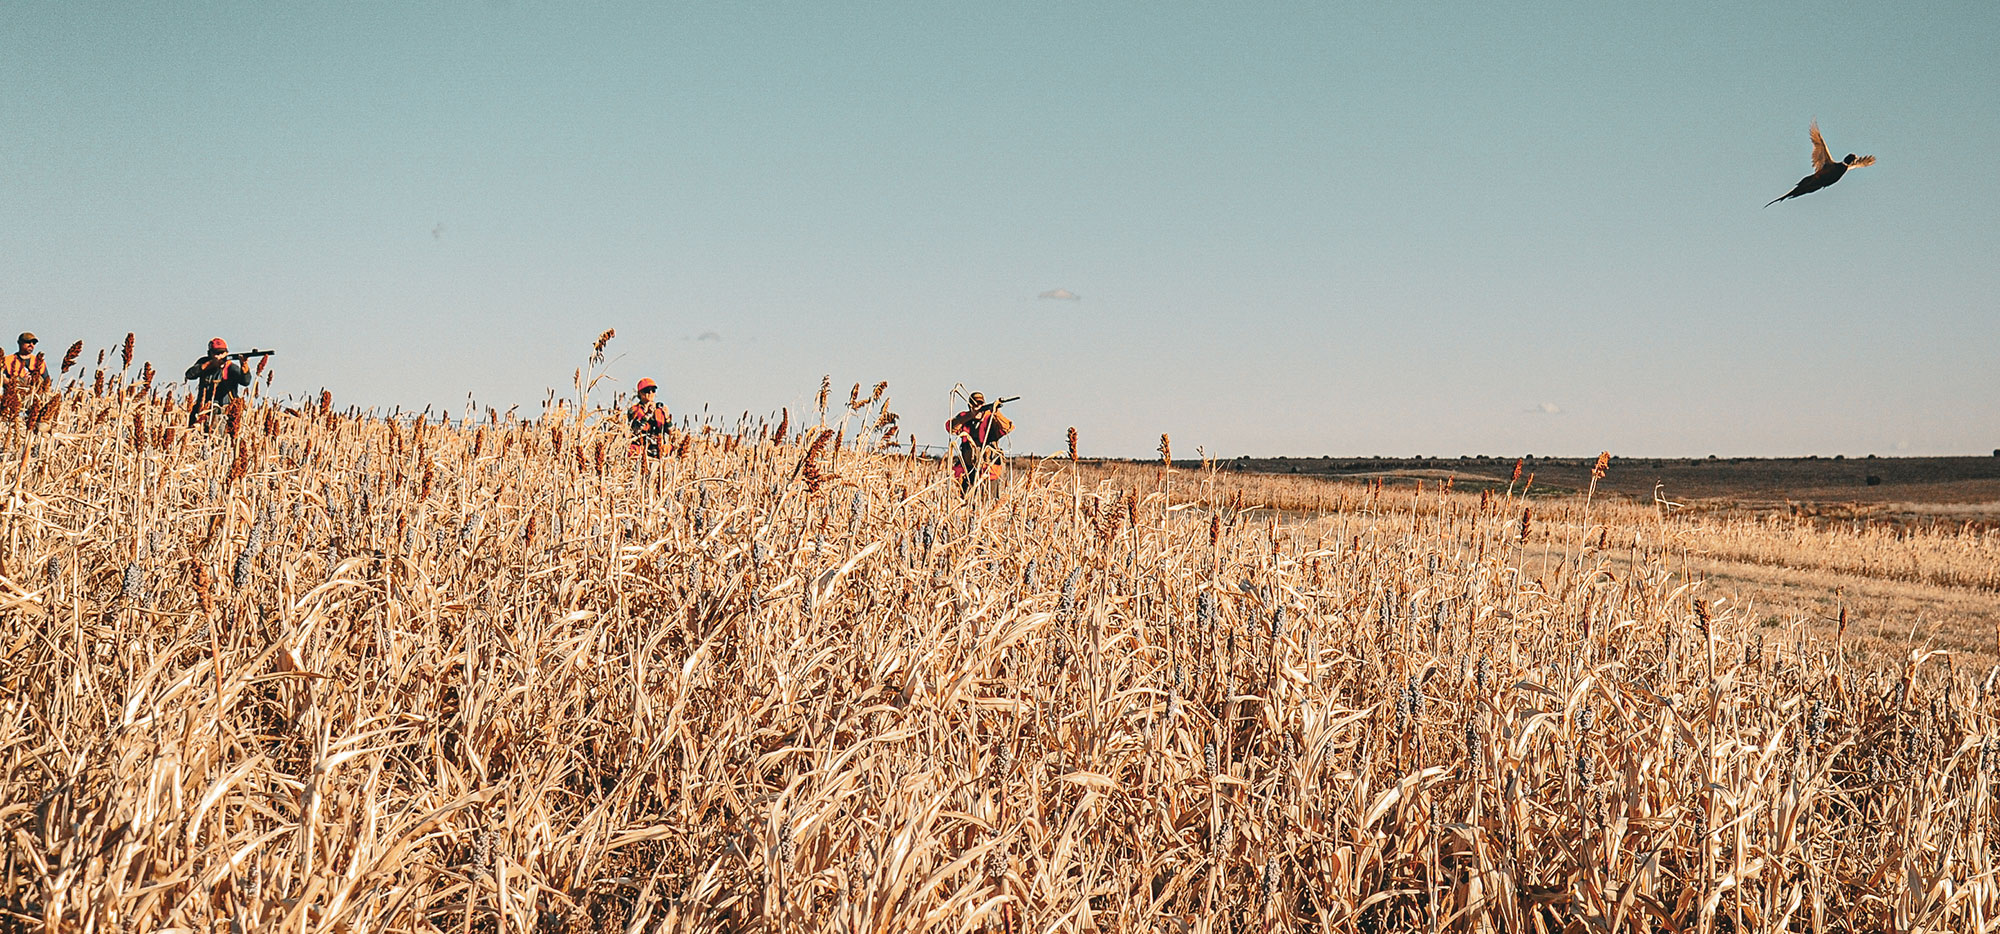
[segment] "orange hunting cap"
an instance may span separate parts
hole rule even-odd
[[[208,346],[210,353],[227,351],[227,345],[225,340],[219,336],[210,340]]]
[[[636,391],[641,393],[657,389],[657,383],[653,380],[649,378],[642,378],[637,384]]]

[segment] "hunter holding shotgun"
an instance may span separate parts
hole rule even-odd
[[[967,398],[967,408],[947,422],[945,430],[959,439],[958,455],[954,465],[954,475],[960,482],[962,491],[969,491],[984,471],[997,480],[998,442],[1013,430],[1013,424],[999,409],[1004,403],[1015,401],[1020,397],[1007,397],[989,404],[982,393],[974,392]]]
[[[242,353],[230,353],[225,340],[217,336],[209,342],[207,355],[199,359],[187,369],[183,379],[199,380],[194,404],[190,411],[190,425],[205,422],[210,413],[217,411],[231,402],[241,388],[249,385],[253,377],[244,363],[247,358],[271,355],[274,351],[252,349]]]

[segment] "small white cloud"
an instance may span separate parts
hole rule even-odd
[[[1079,295],[1065,288],[1057,288],[1039,293],[1037,298],[1043,300],[1054,300],[1077,301],[1081,299]]]
[[[1563,411],[1558,405],[1552,402],[1543,402],[1536,409],[1530,410],[1543,414],[1559,414]]]
[[[697,336],[696,341],[713,342],[719,342],[723,339],[717,332],[711,331],[705,331]]]

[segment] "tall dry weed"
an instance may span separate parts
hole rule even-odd
[[[292,410],[259,400],[218,427],[151,444],[148,394],[71,385],[41,432],[6,429],[0,692],[0,924],[26,930],[771,930],[1973,930],[1994,915],[1995,676],[1920,653],[1889,669],[1859,670],[1798,627],[1754,631],[1725,594],[1679,573],[1676,556],[1738,533],[1614,504],[1540,500],[1429,489],[1262,487],[1214,473],[1056,463],[1022,464],[992,506],[968,508],[941,463],[828,440],[890,429],[859,392],[802,446],[761,423],[684,425],[668,458],[624,459],[615,421],[423,425],[332,411],[327,395]],[[1295,497],[1279,522],[1267,491]]]

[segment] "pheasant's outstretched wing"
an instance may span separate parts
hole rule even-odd
[[[1872,155],[1859,156],[1854,162],[1850,164],[1850,168],[1857,167],[1869,166],[1875,163],[1876,157]]]
[[[1812,144],[1812,167],[1815,172],[1822,170],[1832,161],[1815,119],[1811,124],[1809,132]]]

